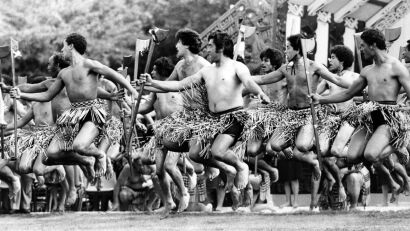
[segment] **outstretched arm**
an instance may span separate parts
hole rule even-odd
[[[89,68],[99,74],[104,75],[104,77],[114,82],[119,84],[136,96],[137,94],[136,90],[132,87],[130,83],[120,74],[112,69],[104,65],[97,61],[87,59],[86,64],[87,65],[89,65]]]
[[[284,77],[283,72],[282,74],[281,69],[279,69],[277,70],[264,75],[252,76],[252,79],[259,85],[264,85],[277,82],[283,79]]]
[[[236,65],[236,72],[238,77],[241,81],[246,89],[248,89],[249,92],[259,96],[262,97],[263,100],[267,102],[270,102],[269,97],[267,97],[265,93],[262,90],[255,82],[251,77],[249,70],[244,64],[237,62]]]
[[[354,97],[357,93],[361,91],[367,86],[367,82],[365,78],[361,76],[356,80],[355,80],[349,88],[342,91],[336,94],[324,96],[319,96],[317,95],[314,97],[316,102],[318,102],[322,104],[337,103],[344,102]]]
[[[328,85],[326,81],[324,80],[323,80],[318,84],[317,88],[316,93],[321,95],[323,93],[328,89]]]
[[[398,80],[402,86],[406,93],[409,98],[410,96],[410,76],[409,72],[405,66],[398,62],[398,63],[393,64],[393,67],[396,73]]]
[[[49,87],[47,91],[38,93],[23,93],[25,92],[20,93],[20,98],[23,99],[31,101],[47,102],[53,99],[64,87],[64,83],[62,79],[61,78],[60,73],[59,75],[52,85]]]
[[[191,88],[194,84],[200,83],[202,79],[202,72],[205,69],[201,69],[200,71],[195,74],[188,77],[180,81],[164,81],[152,80],[151,76],[148,74],[142,74],[140,78],[144,81],[146,81],[146,85],[149,86],[162,90],[166,92],[178,92],[178,91]]]
[[[343,88],[347,88],[346,89],[350,87],[350,82],[347,80],[336,74],[332,73],[324,66],[316,64],[312,64],[316,66],[316,70],[315,72],[323,78]]]

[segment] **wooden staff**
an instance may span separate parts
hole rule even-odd
[[[4,120],[4,103],[2,93],[2,89],[0,89],[0,101],[1,99],[0,106],[0,126],[1,144],[1,158],[3,159],[5,158],[4,151],[4,128],[6,124],[6,123]],[[3,83],[2,75],[1,60],[1,56],[0,58],[0,83]]]
[[[12,72],[12,76],[13,88],[16,87],[15,67],[15,63],[14,59],[15,55],[15,52],[18,52],[18,42],[12,38],[10,38],[10,52],[11,58]],[[14,158],[18,157],[17,156],[18,145],[17,140],[17,99],[13,97],[14,120],[14,140],[15,144],[14,149]]]
[[[158,28],[154,28],[149,31],[149,32],[153,37],[150,42],[149,51],[146,64],[145,66],[144,73],[147,73],[149,69],[154,49],[155,45],[165,40],[166,39],[167,31]],[[143,91],[146,83],[142,83],[140,87],[140,89],[138,97],[134,107],[133,106],[131,121],[131,128],[129,132],[127,137],[126,152],[129,156],[130,155],[131,147],[131,139],[133,132],[133,128],[135,124],[137,115],[141,100]],[[134,75],[139,72],[138,71],[138,60],[136,55],[136,64],[137,68],[134,71]],[[139,148],[139,141],[137,144],[137,148]]]
[[[310,102],[311,115],[312,117],[313,127],[315,139],[316,150],[318,158],[319,164],[320,169],[322,169],[322,160],[320,152],[319,139],[319,137],[317,129],[318,124],[316,115],[315,106],[313,102],[314,101]],[[311,85],[311,81],[308,75],[308,72],[306,67],[307,55],[306,45],[305,43],[307,42],[306,39],[301,39],[301,45],[303,57],[303,64],[305,75],[307,81],[308,95],[312,95]]]

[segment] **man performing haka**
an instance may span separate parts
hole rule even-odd
[[[64,164],[80,164],[79,157],[75,158],[72,157],[79,154],[64,155],[69,151],[74,151],[83,156],[90,156],[95,157],[95,165],[96,175],[94,172],[94,168],[89,166],[88,170],[91,176],[101,176],[105,174],[106,166],[106,157],[105,153],[101,148],[97,148],[93,143],[98,136],[103,133],[102,129],[106,122],[106,113],[104,109],[104,105],[97,99],[98,74],[104,75],[106,78],[118,83],[128,89],[134,95],[138,94],[134,88],[118,73],[97,61],[88,59],[83,56],[86,50],[87,43],[84,37],[80,34],[72,33],[65,38],[64,42],[64,46],[62,50],[64,57],[70,60],[70,66],[60,71],[54,83],[46,92],[38,93],[21,93],[17,88],[11,91],[12,95],[28,100],[37,101],[49,101],[59,93],[65,86],[68,97],[71,103],[71,108],[67,109],[57,120],[59,130],[52,140],[47,150],[47,159],[59,161]]]
[[[320,103],[325,104],[342,102],[352,98],[356,94],[368,86],[368,93],[370,102],[362,103],[357,109],[350,113],[350,119],[354,120],[364,126],[357,132],[349,147],[349,152],[364,154],[364,158],[378,166],[382,166],[382,160],[394,152],[398,155],[400,162],[404,164],[408,162],[408,154],[400,150],[407,147],[409,140],[409,130],[407,126],[410,118],[407,112],[402,112],[396,103],[400,88],[403,87],[407,94],[410,95],[410,76],[408,71],[404,65],[397,59],[387,54],[385,39],[383,35],[380,31],[373,29],[368,29],[361,34],[362,43],[361,47],[366,58],[373,58],[374,64],[368,66],[363,69],[358,79],[347,89],[335,94],[326,96],[313,95],[312,97],[315,103]],[[391,175],[386,171],[380,171],[386,176]]]
[[[201,40],[198,33],[190,29],[182,29],[177,32],[175,36],[178,41],[176,45],[177,53],[177,57],[182,58],[175,66],[171,74],[167,73],[167,69],[169,65],[165,63],[166,59],[158,60],[157,64],[153,72],[162,82],[162,77],[170,77],[166,80],[177,81],[181,81],[187,77],[196,73],[204,67],[212,65],[208,61],[198,55],[201,47]],[[169,174],[181,193],[181,199],[178,208],[178,212],[182,212],[187,208],[189,200],[189,193],[185,187],[181,172],[177,167],[177,163],[180,157],[179,152],[187,152],[189,149],[188,142],[184,142],[183,147],[167,139],[166,137],[162,140],[157,140],[163,144],[161,151],[156,153],[156,159],[157,171],[161,186],[165,195],[166,205],[165,214],[175,207],[175,203],[172,201],[169,182],[165,174]],[[140,113],[148,112],[149,109],[154,109],[157,114],[157,119],[162,119],[170,115],[174,112],[182,110],[183,101],[181,95],[173,93],[161,94],[151,93],[149,100],[145,105],[141,105]],[[146,89],[155,92],[164,92],[148,86]],[[191,183],[196,180],[194,175],[189,175]],[[160,75],[166,73],[166,75]],[[168,152],[170,150],[174,152]]]
[[[315,92],[319,79],[319,75],[334,83],[338,83],[344,87],[348,86],[342,78],[329,72],[325,67],[310,60],[304,60],[302,52],[301,41],[301,35],[292,35],[287,38],[286,51],[286,55],[289,62],[283,65],[277,70],[265,75],[258,76],[254,76],[254,81],[260,85],[274,83],[286,78],[288,91],[289,92],[287,109],[277,110],[279,121],[275,121],[276,128],[267,144],[266,149],[269,153],[279,152],[290,146],[295,145],[293,152],[296,158],[312,165],[314,170],[312,177],[313,184],[312,197],[312,206],[316,204],[316,193],[321,173],[318,160],[316,154],[312,151],[314,136],[314,128],[311,121],[310,107],[306,76],[305,71],[308,73],[307,77],[312,79],[312,92]]]
[[[29,84],[27,83],[17,86],[20,91],[30,93],[47,91],[51,87],[57,78],[59,71],[71,65],[68,61],[64,59],[62,53],[54,53],[49,59],[49,63],[47,69],[51,76],[51,78],[39,83]],[[53,121],[56,121],[57,117],[63,113],[66,109],[70,108],[70,103],[65,89],[62,89],[51,101],[51,106]],[[63,165],[66,173],[66,178],[69,184],[69,190],[67,199],[66,204],[70,205],[74,203],[77,195],[76,192],[74,174],[74,166],[70,165]],[[84,157],[74,154],[72,158],[76,157],[80,167],[84,170],[86,165],[90,169],[94,168],[93,164],[94,162],[93,158]],[[98,90],[98,96],[107,99],[112,96],[99,87]],[[59,164],[61,163],[56,163],[50,158],[43,160],[48,165],[52,165]],[[11,87],[4,84],[0,85],[4,91],[10,91]]]
[[[355,129],[353,126],[346,121],[345,121],[339,126],[330,126],[327,128],[327,132],[321,134],[319,139],[321,150],[321,155],[325,157],[326,156],[324,163],[332,175],[332,179],[339,187],[338,192],[343,201],[346,195],[341,179],[340,171],[336,163],[337,158],[347,157],[348,160],[353,159],[357,159],[357,157],[350,157],[349,159],[346,146]],[[359,75],[349,70],[353,63],[354,57],[352,52],[348,47],[341,45],[337,45],[330,50],[329,69],[333,73],[335,73],[345,79],[346,83],[350,84],[349,86],[357,79]],[[339,92],[345,89],[324,79],[318,86],[317,93],[329,95]],[[338,122],[338,116],[342,113],[346,112],[348,108],[354,106],[353,98],[348,101],[330,105],[332,116]],[[333,183],[329,185],[329,190],[332,190]],[[336,128],[339,129],[336,135]]]
[[[269,98],[262,91],[258,85],[251,79],[249,70],[245,65],[239,62],[232,60],[233,54],[233,43],[227,34],[222,32],[216,32],[209,36],[207,48],[210,56],[216,65],[202,68],[199,72],[180,81],[162,81],[152,80],[150,74],[142,74],[141,76],[143,81],[147,81],[147,85],[166,91],[178,91],[190,88],[196,84],[199,85],[204,83],[208,98],[208,109],[213,118],[220,120],[229,120],[228,126],[220,129],[213,141],[210,151],[213,157],[235,167],[237,171],[236,185],[238,189],[242,189],[247,185],[249,171],[248,167],[230,148],[240,136],[244,125],[238,117],[243,115],[243,105],[242,90],[244,86],[252,93],[261,97],[264,101],[269,102]],[[208,161],[213,162],[211,157]]]

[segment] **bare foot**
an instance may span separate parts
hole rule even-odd
[[[333,179],[333,176],[331,180],[329,180],[329,191],[330,193],[333,189],[333,187],[336,183],[335,179]]]
[[[297,203],[293,203],[292,207],[294,208],[298,208],[298,204]]]
[[[229,165],[229,170],[226,170],[225,173],[226,177],[227,177],[225,186],[225,190],[226,192],[230,192],[231,191],[233,186],[234,186],[234,181],[237,174],[237,173],[234,167],[230,166]]]
[[[189,182],[189,186],[188,184],[189,190],[194,190],[197,184],[197,175],[194,171],[192,175],[188,174],[187,174]]]
[[[17,177],[13,177],[11,184],[11,190],[9,190],[9,197],[12,202],[15,202],[17,194],[20,193],[21,188],[21,184],[19,178]]]
[[[241,161],[237,170],[238,172],[236,175],[235,180],[235,184],[238,189],[239,190],[244,189],[246,186],[248,182],[249,173],[249,169],[248,165],[242,162]]]
[[[169,217],[171,211],[176,208],[176,206],[174,202],[173,201],[171,202],[166,203],[165,207],[164,205],[164,210],[161,216],[160,215],[160,219],[164,219]]]
[[[400,193],[400,185],[395,182],[393,182],[392,187],[392,195],[390,201],[390,203],[394,203],[395,202],[397,198]]]
[[[240,191],[235,187],[233,187],[231,191],[232,206],[232,210],[235,211],[239,208],[240,204]]]
[[[57,212],[62,213],[66,210],[65,209],[64,203],[59,203],[57,209],[56,208]]]
[[[105,175],[107,166],[106,160],[106,156],[104,154],[102,157],[98,158],[96,158],[95,167],[95,173],[96,177],[100,177]]]
[[[114,171],[111,160],[108,156],[106,159],[107,167],[105,175],[105,177],[107,180],[111,179],[114,175]]]
[[[289,202],[287,202],[279,206],[281,208],[287,207],[291,207],[291,203]]]
[[[403,188],[403,192],[405,196],[409,196],[410,194],[410,183],[408,180],[404,182]]]
[[[279,179],[279,173],[277,169],[275,168],[271,170],[270,173],[271,183],[274,183],[278,181]]]
[[[111,210],[110,208],[108,211],[119,211],[119,205],[117,204],[112,204]]]
[[[92,181],[96,176],[94,169],[95,159],[94,157],[87,157],[85,158],[86,164],[82,165],[79,165],[81,169],[82,169],[84,174],[87,179],[87,180]]]
[[[39,187],[44,186],[45,182],[45,180],[44,176],[37,176],[38,185]]]
[[[313,177],[315,181],[316,181],[320,180],[321,174],[321,172],[318,161],[313,167],[314,167],[313,172]]]
[[[208,167],[206,170],[206,174],[208,177],[210,181],[211,181],[217,177],[218,177],[220,173],[219,169],[211,167]]]
[[[347,197],[346,194],[345,190],[343,186],[340,186],[339,191],[339,197],[340,201],[342,201],[346,200]]]
[[[56,170],[58,174],[57,174],[58,176],[57,181],[59,181],[55,183],[57,183],[61,182],[65,179],[66,175],[65,169],[64,169],[63,165],[58,165],[55,170],[55,172]]]
[[[76,189],[75,187],[72,187],[72,189],[70,189],[67,195],[66,201],[66,205],[69,206],[73,205],[75,202],[77,198],[77,194]]]
[[[184,193],[180,199],[178,208],[177,212],[179,213],[185,211],[187,208],[189,204],[189,200],[190,196],[189,193],[186,192],[185,195]]]

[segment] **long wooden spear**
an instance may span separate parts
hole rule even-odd
[[[16,87],[17,82],[16,84],[15,67],[15,59],[14,61],[15,56],[18,56],[19,54],[18,42],[12,38],[10,38],[10,52],[11,58],[12,72],[12,76],[13,88]],[[17,156],[18,145],[17,142],[17,99],[15,98],[13,98],[14,118],[14,143],[15,141],[14,150],[14,158],[18,157]]]
[[[314,102],[313,104],[313,100],[310,104],[311,113],[313,126],[315,140],[316,150],[318,158],[319,164],[320,169],[322,169],[322,158],[320,153],[319,136],[317,129],[318,124],[317,119],[317,117]],[[301,45],[303,57],[303,63],[304,71],[307,83],[308,92],[308,96],[312,94],[311,84],[311,80],[309,76],[308,75],[308,71],[306,67],[307,55],[307,51],[306,46],[307,48],[308,39],[302,39],[301,37]]]
[[[5,158],[4,153],[4,128],[6,125],[7,124],[4,117],[4,109],[5,107],[2,93],[2,89],[0,89],[0,125],[1,145],[1,158],[3,159]],[[10,47],[8,46],[3,46],[1,47],[0,48],[0,83],[3,83],[2,73],[1,60],[2,59],[8,57],[10,54]]]

